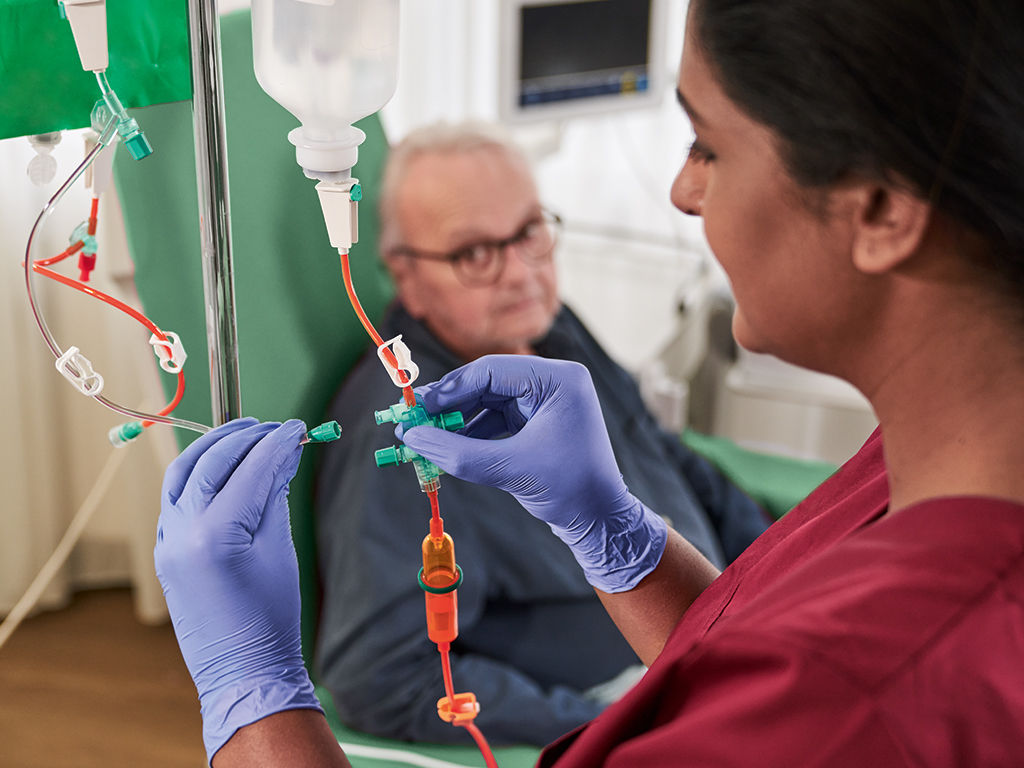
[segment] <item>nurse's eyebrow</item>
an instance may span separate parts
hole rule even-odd
[[[686,113],[692,123],[699,124],[704,122],[700,116],[677,87],[675,90],[677,101],[681,107]]]

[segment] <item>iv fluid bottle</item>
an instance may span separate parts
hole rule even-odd
[[[255,73],[260,86],[277,102],[300,120],[302,126],[290,132],[288,138],[296,147],[296,157],[308,177],[336,182],[347,177],[358,156],[358,146],[366,136],[351,124],[379,110],[392,96],[396,87],[399,0],[251,0]]]

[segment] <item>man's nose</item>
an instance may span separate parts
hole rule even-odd
[[[671,200],[678,209],[689,215],[701,215],[708,171],[708,163],[697,160],[691,157],[687,159],[673,183],[671,191]]]

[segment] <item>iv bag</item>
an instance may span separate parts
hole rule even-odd
[[[365,136],[351,124],[379,110],[392,96],[396,87],[399,0],[252,0],[252,17],[255,73],[260,86],[277,102],[300,120],[302,126],[289,134],[289,140],[296,145],[297,160],[310,177],[333,180],[355,164],[358,145]]]

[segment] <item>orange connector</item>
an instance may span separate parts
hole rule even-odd
[[[438,700],[437,705],[438,714],[441,719],[454,725],[462,725],[474,719],[481,709],[473,692],[457,693],[451,698],[446,696]]]
[[[457,607],[457,589],[462,579],[461,570],[455,562],[453,539],[446,533],[442,533],[440,537],[429,535],[424,538],[422,547],[423,567],[419,575],[419,583],[425,594],[427,628],[430,640],[437,644],[454,642],[458,634]]]

